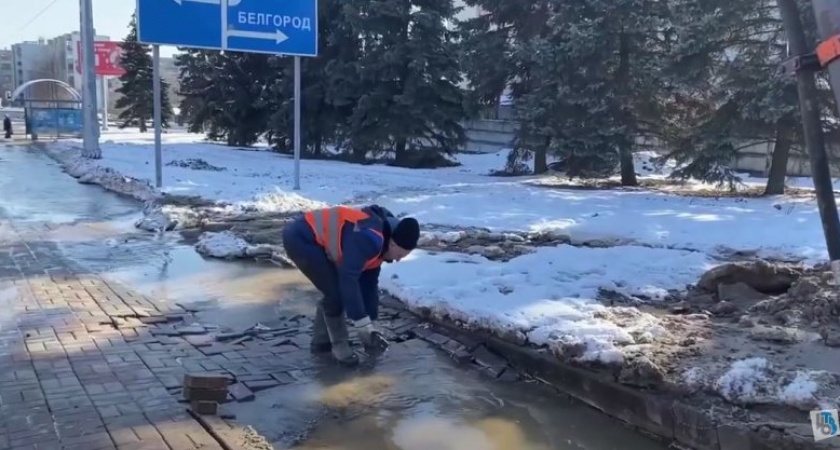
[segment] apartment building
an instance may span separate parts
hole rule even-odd
[[[14,63],[12,50],[4,49],[0,49],[0,99],[5,105],[6,99],[6,93],[13,91],[15,87],[14,82]]]
[[[52,70],[51,53],[44,39],[40,39],[37,41],[26,41],[12,45],[13,75],[13,83],[16,88],[27,82],[38,79],[48,78],[52,78]],[[54,88],[48,85],[43,85],[39,86],[34,86],[28,93],[29,96],[48,96],[53,92]]]

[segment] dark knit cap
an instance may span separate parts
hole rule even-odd
[[[407,250],[412,250],[416,248],[419,239],[420,231],[419,224],[417,220],[413,218],[403,218],[398,223],[391,231],[391,239],[399,246]]]

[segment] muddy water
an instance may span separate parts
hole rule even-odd
[[[337,367],[326,358],[306,357],[309,362],[299,375],[301,382],[258,392],[254,402],[225,404],[226,411],[235,413],[239,422],[252,425],[278,448],[352,450],[521,450],[576,449],[599,450],[657,450],[665,447],[577,403],[569,402],[539,386],[525,383],[508,384],[492,381],[459,366],[420,340],[411,340],[393,346],[383,357],[353,371]],[[52,223],[43,238],[55,244],[59,253],[83,267],[126,284],[146,294],[199,308],[198,321],[238,329],[260,322],[268,323],[292,312],[310,314],[316,293],[296,271],[282,270],[273,266],[204,260],[176,236],[139,233],[131,226],[139,213],[139,205],[115,197],[94,187],[82,186],[60,173],[54,164],[40,156],[22,152],[16,156],[0,155],[0,186],[17,196],[0,198],[0,219]],[[8,170],[9,161],[16,158],[16,170]],[[45,186],[38,188],[34,180],[41,180]]]
[[[515,450],[586,449],[594,450],[665,449],[661,445],[615,423],[588,408],[563,399],[540,386],[522,383],[508,384],[491,381],[474,372],[462,368],[422,341],[414,340],[395,345],[377,362],[356,370],[341,369],[324,358],[313,358],[301,384],[282,386],[258,393],[254,402],[225,405],[243,423],[252,425],[278,448],[354,450]],[[200,322],[239,329],[276,320],[279,315],[310,314],[316,294],[298,272],[264,265],[204,260],[192,248],[170,236],[162,238],[125,231],[126,235],[80,242],[79,237],[105,229],[101,224],[78,224],[53,230],[53,236],[64,238],[63,250],[85,266],[108,272],[108,276],[146,293],[202,309],[196,315]]]

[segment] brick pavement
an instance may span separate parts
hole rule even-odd
[[[68,449],[89,450],[108,449],[213,450],[225,448],[186,411],[187,404],[182,401],[181,388],[184,373],[211,371],[228,375],[232,380],[228,401],[249,402],[262,390],[307,379],[319,371],[309,351],[311,320],[300,315],[284,319],[280,329],[243,335],[239,333],[224,334],[195,323],[187,310],[144,296],[71,264],[53,242],[43,239],[50,226],[36,223],[0,223],[0,449]],[[386,307],[381,313],[384,329],[396,343],[417,337],[434,345],[461,362],[475,362],[475,367],[495,379],[516,379],[504,361],[488,361],[489,355],[477,353],[484,348],[463,336],[447,336],[444,330],[421,327],[419,320]],[[217,417],[202,420],[227,447],[239,448],[248,432],[240,424]]]
[[[162,321],[184,312],[165,308],[124,288],[111,285],[96,275],[78,273],[39,248],[50,247],[45,243],[30,243],[9,238],[7,231],[0,246],[0,411],[0,449],[66,449],[91,450],[106,449],[135,450],[139,449],[212,450],[223,448],[186,410],[175,395],[184,370],[215,367],[185,360],[195,356],[196,349],[173,337],[164,343],[150,333],[154,329],[139,320]]]

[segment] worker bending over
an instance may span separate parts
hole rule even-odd
[[[351,366],[358,364],[358,358],[349,343],[349,335],[343,313],[352,321],[355,334],[367,348],[384,348],[389,344],[375,326],[378,315],[380,267],[382,263],[400,261],[416,248],[419,237],[418,220],[411,218],[398,219],[388,210],[375,204],[360,209],[341,206],[310,211],[288,225],[283,232],[283,243],[288,256],[323,295],[316,310],[311,348],[313,352],[331,352],[340,363]]]

